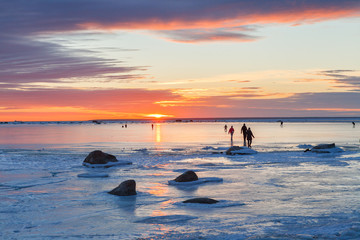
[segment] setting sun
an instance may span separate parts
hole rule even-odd
[[[146,115],[146,117],[155,118],[171,117],[174,117],[171,115],[157,114],[150,114]]]

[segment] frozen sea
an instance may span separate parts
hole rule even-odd
[[[156,122],[152,128],[150,122],[106,122],[95,124],[90,122],[62,123],[18,123],[0,124],[0,239],[360,239],[360,119],[285,119],[283,127],[274,119],[168,122]],[[228,156],[223,153],[230,145],[230,137],[224,130],[224,124],[235,127],[234,145],[242,146],[241,126],[245,122],[255,135],[252,148],[257,154]],[[132,165],[124,165],[107,168],[89,168],[82,165],[83,160],[92,150],[100,150],[115,155],[119,161],[131,161]],[[169,185],[168,182],[187,170],[194,170],[201,179],[222,179],[222,181],[206,182],[199,184]],[[107,193],[127,179],[135,179],[137,187],[137,195],[125,197],[111,195]],[[343,152],[325,153],[304,152],[305,149],[323,143],[335,143]],[[181,203],[194,197],[207,197],[219,200],[216,204],[209,205]],[[81,174],[109,177],[84,178]]]

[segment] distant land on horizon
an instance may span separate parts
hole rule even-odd
[[[293,122],[301,122],[305,120],[309,120],[311,122],[320,122],[324,121],[339,122],[344,122],[360,121],[360,116],[355,116],[351,117],[235,117],[213,118],[155,118],[133,119],[104,119],[82,120],[78,120],[56,121],[16,121],[18,120],[10,121],[0,121],[0,124],[11,124],[42,123],[87,123],[91,123],[100,124],[106,122],[119,122],[123,123],[130,122],[183,122],[220,122],[243,121],[258,121],[267,120],[267,122],[277,122],[281,121],[286,122],[286,121]]]

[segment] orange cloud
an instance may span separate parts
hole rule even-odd
[[[216,41],[253,41],[259,38],[248,34],[254,32],[255,26],[266,24],[289,24],[293,26],[312,23],[329,20],[360,16],[359,5],[351,1],[343,2],[330,1],[326,2],[322,1],[295,2],[291,1],[265,1],[264,3],[251,1],[236,1],[227,3],[209,3],[203,2],[198,5],[194,3],[194,9],[184,7],[183,9],[174,9],[173,6],[168,5],[170,14],[159,11],[155,5],[153,11],[142,15],[140,14],[135,17],[130,13],[125,17],[115,17],[110,21],[103,21],[102,19],[87,21],[85,20],[76,24],[77,29],[106,31],[127,30],[148,30],[156,33],[171,41],[186,43],[190,43]],[[186,7],[191,7],[191,3]]]

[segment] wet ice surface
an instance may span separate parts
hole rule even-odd
[[[305,239],[319,238],[338,239],[355,239],[360,237],[360,225],[359,204],[360,190],[359,157],[353,152],[339,155],[333,154],[322,155],[302,152],[261,153],[252,156],[232,156],[207,154],[190,156],[158,156],[136,155],[117,157],[126,160],[132,159],[134,164],[103,169],[88,168],[81,165],[86,155],[77,153],[71,154],[56,150],[45,153],[34,151],[23,151],[1,154],[0,217],[2,239],[21,238],[41,239],[70,238],[134,239],[139,238],[172,239],[204,238],[209,239],[246,239],[252,237],[286,239],[292,238]],[[198,174],[199,178],[220,179],[224,181],[207,182],[200,184],[170,186],[168,182],[187,169],[192,169]],[[127,197],[114,196],[106,193],[126,179],[136,179],[138,195]],[[221,201],[214,205],[183,204],[182,201],[196,197],[208,197]],[[94,176],[110,175],[106,178],[78,178],[79,173]],[[147,164],[148,158],[152,158],[153,165]]]
[[[227,148],[225,143],[182,144],[165,144],[159,147],[143,143],[128,143],[125,148],[118,148],[108,143],[90,144],[73,147],[28,149],[6,148],[0,150],[0,239],[203,239],[360,239],[360,186],[360,153],[358,143],[348,143],[346,138],[338,146],[345,151],[338,153],[323,153],[303,152],[304,148],[318,143],[307,144],[303,142],[286,144],[269,143],[253,144],[257,154],[228,156],[222,153]],[[121,161],[131,161],[132,165],[115,166],[108,168],[89,168],[81,165],[87,154],[100,146],[105,152],[113,154]],[[115,196],[106,193],[127,179],[135,179],[137,186],[137,195],[126,197]],[[223,180],[191,184],[169,185],[168,182],[187,170],[194,170],[201,179]],[[198,197],[206,197],[220,200],[215,204],[185,204],[181,201]]]

